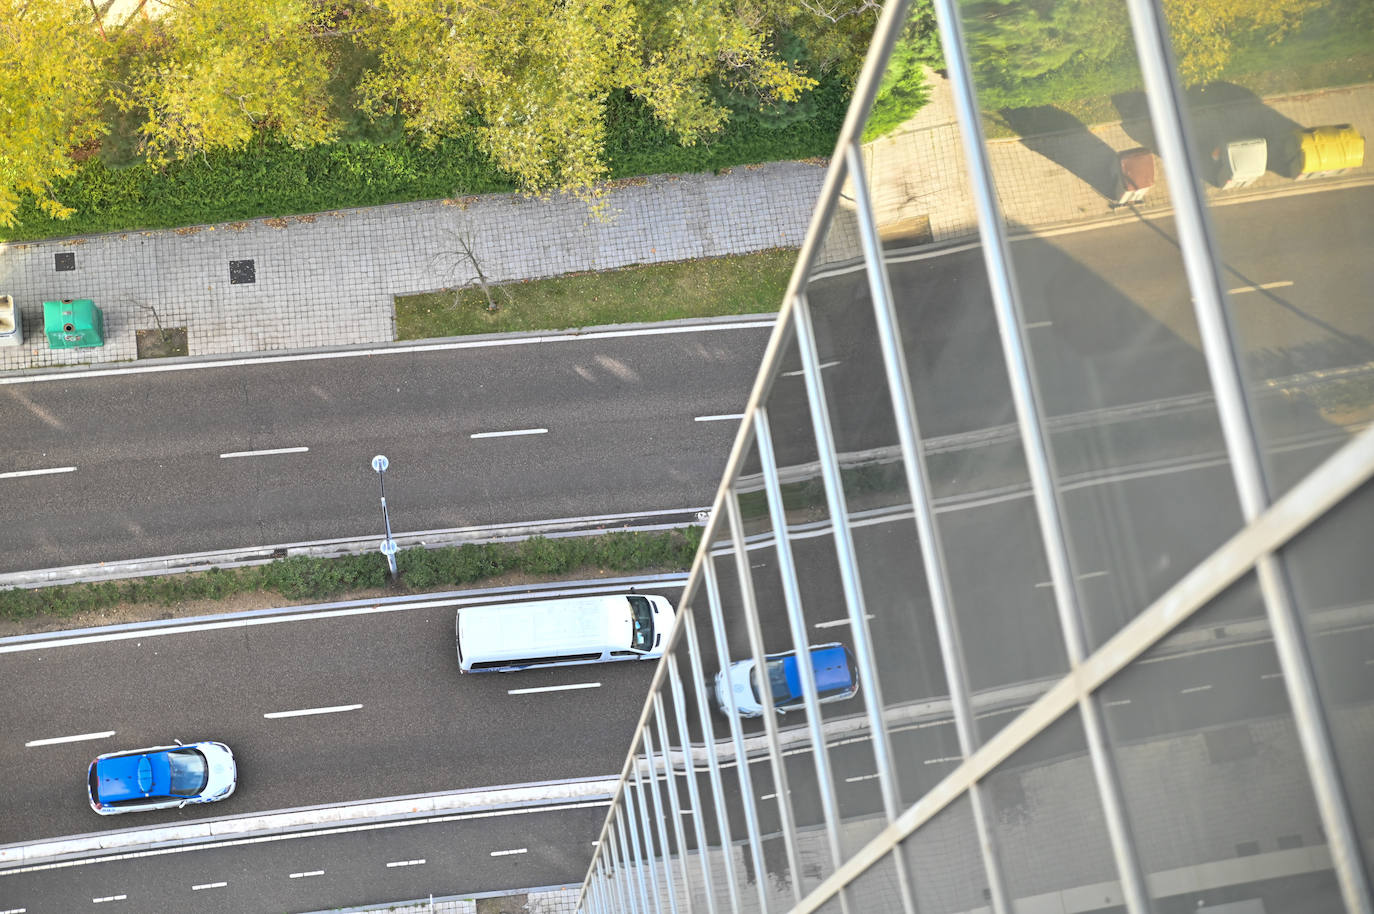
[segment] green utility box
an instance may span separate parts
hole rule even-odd
[[[45,332],[51,349],[104,346],[103,313],[90,299],[64,300],[59,301],[44,301],[43,306]]]

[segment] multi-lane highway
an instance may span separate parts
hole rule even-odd
[[[706,504],[716,486],[767,332],[759,327],[492,346],[0,384],[0,417],[12,431],[0,492],[8,506],[0,570],[359,535],[377,526],[371,454],[387,452],[393,520],[401,531]],[[459,678],[452,650],[452,604],[417,608],[37,647],[0,644],[0,689],[21,699],[0,705],[0,843],[87,832],[104,826],[84,804],[84,767],[97,752],[187,738],[222,738],[240,754],[240,792],[220,807],[137,817],[139,825],[445,790],[618,772],[652,669],[638,664]],[[1239,528],[1240,517],[1176,252],[1164,223],[1140,223],[1014,243],[1030,333],[1091,644],[1099,644]],[[983,695],[1034,688],[1067,668],[977,249],[897,258],[890,272],[908,319],[904,328],[971,687]],[[599,810],[511,818],[491,833],[470,821],[409,826],[371,846],[357,835],[283,841],[275,854],[230,847],[0,877],[0,909],[75,910],[99,897],[206,898],[205,910],[295,909],[425,893],[392,888],[385,873],[370,893],[349,888],[372,865],[443,857],[429,846],[456,847],[483,866],[445,865],[435,892],[560,883],[581,877]],[[885,705],[898,711],[945,697],[943,669],[893,446],[861,272],[818,277],[809,289],[837,444],[849,456],[850,508],[864,517],[855,532]],[[1221,207],[1214,213],[1247,316],[1252,365],[1265,379],[1362,366],[1374,313],[1348,304],[1374,284],[1370,260],[1354,258],[1333,214],[1374,203],[1372,188]],[[1161,660],[1162,673],[1111,712],[1115,738],[1126,744],[1241,720],[1283,720],[1287,707],[1263,639]],[[809,637],[852,643],[809,434],[803,379],[793,350],[767,400],[789,497]],[[1369,602],[1357,517],[1343,513],[1321,524],[1290,552],[1304,610],[1340,609]],[[1257,404],[1280,490],[1347,437],[1344,425],[1285,387]],[[892,742],[908,800],[939,778],[959,755],[948,720],[930,718],[899,727]],[[790,647],[767,515],[749,492],[741,503],[767,651]],[[847,816],[877,811],[871,748],[861,734],[836,746],[836,782]],[[1252,586],[1242,582],[1196,619],[1198,629],[1250,623],[1260,615]],[[796,816],[804,826],[820,822],[814,765],[805,751],[786,757]],[[749,655],[734,567],[721,564],[728,660]],[[1374,654],[1366,627],[1325,648],[1330,668],[1366,670]],[[523,870],[490,853],[552,840],[551,857]],[[720,665],[704,609],[695,615],[709,678]],[[985,737],[1011,719],[1012,701],[981,718]],[[858,700],[824,707],[827,724],[855,718]],[[760,794],[771,789],[767,759],[749,764]],[[1304,224],[1274,257],[1276,227]],[[1304,344],[1287,350],[1272,343],[1285,333]],[[691,740],[705,739],[690,707]],[[430,845],[407,838],[434,827]]]

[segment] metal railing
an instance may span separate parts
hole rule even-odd
[[[884,909],[915,912],[915,899],[903,841],[965,797],[982,859],[985,908],[1011,914],[1012,900],[993,838],[985,778],[1067,714],[1081,721],[1122,905],[1134,914],[1150,911],[1148,887],[1102,715],[1100,688],[1243,577],[1256,571],[1337,879],[1348,911],[1371,912],[1370,891],[1291,595],[1280,571],[1280,549],[1374,476],[1374,428],[1357,434],[1276,501],[1265,488],[1258,442],[1225,314],[1205,201],[1187,136],[1187,120],[1157,1],[1128,0],[1142,71],[1178,218],[1183,252],[1245,525],[1094,650],[1086,634],[1046,422],[1036,385],[1004,218],[999,209],[956,0],[934,0],[976,206],[981,244],[1068,666],[1067,673],[1037,691],[1009,723],[980,742],[970,681],[950,593],[950,580],[898,316],[860,151],[860,135],[891,50],[908,14],[909,2],[895,0],[884,9],[724,475],[661,662],[657,670],[582,892],[580,912],[630,912],[874,910],[850,896],[879,861],[890,863],[893,884]],[[903,803],[891,742],[892,711],[884,705],[861,571],[807,290],[843,192],[853,207],[882,360],[914,526],[914,555],[927,587],[960,757],[952,770],[914,803]],[[807,736],[781,739],[769,689],[759,688],[765,738],[746,737],[728,681],[717,697],[724,716],[713,716],[710,671],[730,668],[724,588],[733,583],[749,656],[760,670],[767,659],[740,495],[757,497],[760,477],[791,649],[808,656],[805,600],[792,547],[769,399],[789,354],[799,355],[810,426],[858,676],[863,715],[839,728],[826,725],[811,665],[798,664]],[[830,752],[853,743],[856,731],[871,748],[881,803],[859,847],[848,847]],[[817,771],[817,825],[802,826],[790,795],[786,754],[811,751]],[[789,878],[785,887],[769,886],[769,848],[780,844]],[[773,793],[759,798],[750,753],[767,762]],[[733,557],[733,576],[722,577],[714,555]],[[708,623],[714,639],[703,645],[697,622]]]

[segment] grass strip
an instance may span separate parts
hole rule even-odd
[[[171,606],[187,600],[223,599],[247,592],[271,591],[289,600],[325,600],[351,591],[388,587],[387,563],[380,553],[332,558],[293,557],[254,567],[214,568],[204,572],[0,591],[0,619],[15,620],[42,617],[57,619],[128,604]],[[551,539],[537,536],[520,542],[477,544],[432,549],[412,548],[397,554],[400,583],[391,589],[400,594],[471,584],[505,574],[558,575],[581,570],[631,572],[651,569],[688,570],[701,539],[701,528],[689,527],[667,532],[620,531],[590,536]]]
[[[779,310],[797,254],[793,248],[758,253],[633,267],[540,280],[517,282],[491,287],[498,309],[491,311],[482,290],[473,288],[395,297],[397,338],[403,340],[502,332],[555,330],[612,324],[771,312]]]

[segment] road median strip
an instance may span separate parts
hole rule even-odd
[[[128,829],[0,846],[0,877],[41,868],[71,866],[139,853],[166,853],[207,848],[232,843],[311,836],[330,831],[362,827],[411,824],[438,818],[546,811],[580,805],[608,803],[619,780],[612,776],[473,789],[230,817],[178,825]]]

